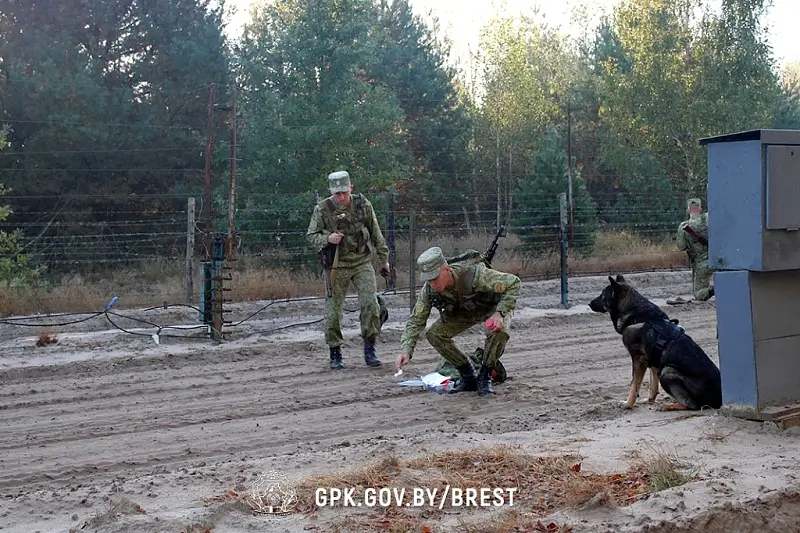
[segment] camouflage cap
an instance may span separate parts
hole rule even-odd
[[[432,247],[425,251],[418,257],[417,264],[418,269],[420,272],[420,277],[422,281],[429,281],[438,278],[442,266],[446,264],[446,260],[440,247]]]
[[[687,210],[693,208],[691,207],[695,207],[702,208],[702,204],[701,199],[697,198],[690,198],[687,202]]]
[[[329,187],[332,193],[343,192],[349,192],[351,183],[350,180],[349,173],[345,171],[338,171],[330,174],[328,176]]]

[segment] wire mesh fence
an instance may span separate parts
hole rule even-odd
[[[195,261],[206,261],[209,242],[207,212],[202,195],[153,195],[54,197],[7,196],[3,199],[13,212],[0,226],[0,231],[18,232],[20,249],[30,264],[44,267],[54,276],[65,272],[113,274],[120,267],[139,268],[155,261],[173,261],[179,266],[188,257]],[[492,203],[489,194],[476,197],[438,195],[420,202],[393,191],[374,191],[364,194],[374,205],[384,236],[390,247],[392,265],[398,273],[409,274],[416,255],[430,246],[440,246],[447,255],[455,255],[469,248],[485,251],[498,228],[498,221],[505,226],[507,234],[498,251],[498,263],[533,277],[558,276],[559,264],[552,259],[560,253],[561,229],[558,196],[529,198],[531,205],[520,205],[500,213],[482,206]],[[649,202],[666,206],[661,210],[643,211],[634,200],[630,205],[603,199],[573,209],[566,231],[571,258],[586,260],[636,252],[619,238],[610,245],[608,235],[624,235],[635,242],[668,248],[681,217],[672,206],[677,204],[676,198],[649,198]],[[247,202],[234,213],[235,258],[251,265],[294,272],[318,270],[317,257],[305,236],[316,199],[310,193],[304,208],[266,209],[258,206],[263,198],[250,194]],[[212,232],[227,234],[230,214],[224,211],[227,205],[221,198],[213,208]],[[196,201],[195,208],[190,208],[189,200]]]

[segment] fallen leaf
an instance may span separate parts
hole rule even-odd
[[[571,470],[575,472],[580,472],[581,468],[581,463],[578,463],[570,467]]]
[[[422,525],[420,528],[420,533],[431,533],[431,528],[427,525]]]

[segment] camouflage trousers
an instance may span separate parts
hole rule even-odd
[[[456,368],[447,360],[440,356],[438,359],[437,365],[434,372],[438,373],[443,376],[455,379],[459,378],[460,374]],[[502,362],[497,358],[492,369],[492,380],[494,384],[501,384],[507,380],[507,372]],[[474,368],[478,369],[484,362],[484,347],[479,347],[473,352],[467,355],[472,362]]]
[[[704,259],[700,258],[692,263],[693,291],[693,295],[696,300],[703,301],[710,299],[710,293],[711,281],[713,276],[714,270],[708,267],[708,257]]]
[[[452,338],[478,324],[483,327],[484,316],[477,318],[473,316],[456,315],[448,318],[445,322],[440,318],[431,325],[425,332],[427,340],[436,351],[448,362],[457,368],[466,364],[469,357],[454,343]],[[492,369],[503,353],[510,337],[509,333],[513,312],[509,312],[503,320],[503,328],[498,332],[487,331],[483,350],[484,358],[483,362]]]
[[[374,268],[370,262],[354,267],[337,267],[332,283],[331,298],[326,298],[326,315],[325,338],[326,344],[330,347],[337,347],[343,345],[343,337],[341,331],[341,320],[345,298],[351,281],[357,290],[360,312],[361,337],[365,340],[374,341],[381,332],[380,309],[377,297],[377,284]]]

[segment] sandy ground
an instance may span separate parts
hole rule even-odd
[[[630,359],[606,316],[591,313],[585,304],[603,288],[605,277],[570,280],[570,309],[560,309],[559,280],[525,284],[515,318],[513,335],[503,359],[512,380],[497,387],[495,397],[438,394],[399,387],[396,382],[433,371],[437,358],[424,340],[402,378],[395,378],[393,364],[408,305],[408,295],[389,296],[391,316],[378,349],[385,366],[371,370],[362,363],[357,312],[345,312],[345,371],[331,373],[321,333],[321,301],[276,302],[251,318],[266,302],[230,305],[230,338],[218,345],[195,330],[162,330],[158,345],[152,337],[156,327],[113,316],[122,333],[101,316],[74,325],[42,328],[0,325],[0,529],[4,532],[266,532],[325,531],[332,520],[353,510],[323,509],[315,521],[296,515],[277,521],[254,515],[237,503],[207,502],[233,488],[241,490],[262,473],[275,471],[292,481],[389,456],[412,457],[428,452],[513,443],[534,454],[577,453],[583,456],[582,472],[620,472],[628,468],[635,454],[661,448],[700,473],[699,480],[624,507],[601,506],[568,510],[546,518],[572,524],[574,532],[798,531],[798,433],[711,412],[693,416],[658,411],[644,399],[633,411],[619,408],[630,380]],[[716,362],[714,302],[666,307]],[[662,306],[666,297],[690,293],[689,272],[628,275],[641,292]],[[176,308],[117,312],[162,325],[197,325],[196,311]],[[39,348],[34,343],[43,329],[55,333],[57,343]],[[458,340],[469,350],[481,340],[477,330]],[[434,531],[455,531],[459,528],[430,524]],[[489,510],[461,511],[472,519]]]

